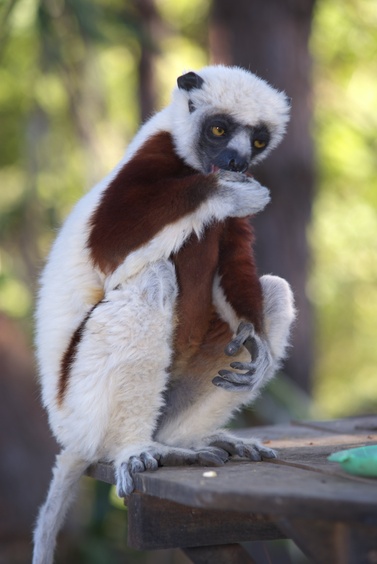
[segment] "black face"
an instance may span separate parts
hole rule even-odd
[[[208,116],[203,122],[198,144],[198,156],[202,165],[204,173],[209,173],[219,169],[241,172],[245,172],[248,168],[253,158],[264,151],[268,144],[270,139],[270,135],[266,126],[262,125],[254,127],[241,125],[230,117],[224,114],[217,114],[212,116]],[[249,143],[247,147],[245,145],[238,147],[233,144],[230,148],[229,145],[235,136],[245,130],[247,132]]]

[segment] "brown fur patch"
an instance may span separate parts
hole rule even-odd
[[[212,290],[214,277],[217,269],[219,248],[219,240],[223,224],[219,223],[206,229],[200,241],[195,234],[185,244],[173,257],[176,269],[179,292],[176,311],[178,316],[178,323],[176,331],[174,348],[177,360],[179,357],[181,363],[184,359],[188,360],[201,346],[208,328],[212,312]]]
[[[186,373],[200,377],[200,367],[213,365],[214,375],[221,366],[216,366],[219,361],[224,362],[224,349],[232,335],[228,324],[219,318],[214,309],[212,296],[214,276],[218,270],[221,279],[221,285],[227,299],[239,317],[251,321],[259,333],[262,329],[263,298],[252,249],[253,231],[247,218],[230,218],[223,222],[208,226],[200,240],[194,234],[173,258],[176,267],[179,290],[177,305],[178,321],[175,338],[173,369],[174,378],[179,379]]]
[[[175,152],[171,135],[167,132],[161,132],[148,139],[131,160],[125,164],[104,192],[101,200],[91,219],[91,228],[88,239],[88,245],[93,263],[106,273],[110,273],[123,261],[128,254],[149,241],[165,226],[176,221],[185,215],[194,211],[216,188],[216,180],[214,175],[203,175],[188,166]]]
[[[252,322],[257,332],[261,332],[263,325],[263,294],[255,263],[252,246],[254,241],[253,231],[248,218],[228,218],[225,224],[220,243],[219,262],[219,273],[221,277],[221,284],[226,297],[238,316]]]
[[[60,376],[58,388],[57,402],[60,407],[64,399],[64,397],[68,384],[70,372],[72,366],[77,354],[78,347],[82,339],[82,338],[86,324],[91,315],[94,310],[101,302],[99,302],[91,308],[83,320],[73,334],[66,350],[62,358],[61,363]]]

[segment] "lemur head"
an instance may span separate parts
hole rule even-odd
[[[241,172],[245,172],[251,164],[261,160],[282,140],[289,117],[290,102],[285,94],[274,89],[268,83],[249,72],[238,67],[210,66],[204,68],[197,73],[188,72],[177,79],[178,87],[174,92],[171,106],[173,123],[172,132],[177,152],[189,165],[204,173],[209,173],[219,169]]]

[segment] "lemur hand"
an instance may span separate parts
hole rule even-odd
[[[240,349],[242,345],[248,350],[251,356],[251,362],[234,362],[229,365],[236,370],[246,371],[245,373],[241,373],[228,370],[220,370],[218,375],[212,380],[213,384],[226,390],[243,392],[255,390],[259,386],[274,367],[274,363],[268,343],[265,339],[259,336],[255,331],[252,323],[242,322],[238,328],[236,337],[226,346],[225,353],[229,356],[234,356]]]
[[[222,197],[228,201],[231,210],[229,215],[235,217],[245,217],[256,213],[264,209],[270,200],[269,190],[253,178],[239,172],[235,172],[220,170],[216,173],[218,180]]]

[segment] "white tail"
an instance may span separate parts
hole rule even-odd
[[[40,510],[34,534],[34,541],[33,564],[52,564],[57,535],[63,523],[66,513],[76,494],[80,478],[89,463],[72,454],[63,450],[56,458],[56,462],[53,473],[53,478],[51,482],[47,498]]]

